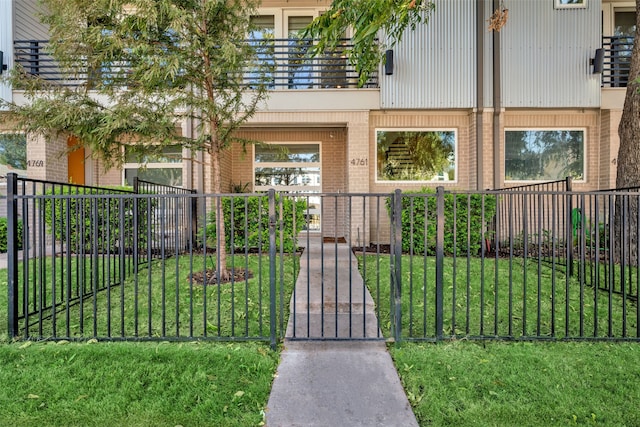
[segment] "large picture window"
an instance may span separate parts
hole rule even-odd
[[[126,185],[133,185],[133,180],[135,176],[139,179],[161,184],[179,187],[183,184],[182,174],[183,170],[182,165],[182,147],[178,145],[169,145],[161,148],[157,154],[141,156],[132,149],[125,148],[124,180]]]
[[[4,176],[8,173],[15,173],[21,176],[27,176],[26,135],[19,133],[0,133],[0,175]]]
[[[541,181],[558,180],[569,176],[577,180],[583,180],[585,172],[584,162],[585,140],[585,130],[505,130],[505,181]]]
[[[376,176],[377,181],[407,181],[411,182],[450,181],[456,181],[456,132],[452,130],[394,130],[376,130],[377,145]]]

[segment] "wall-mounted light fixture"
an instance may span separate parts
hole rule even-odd
[[[0,51],[0,76],[3,72],[3,71],[7,69],[7,66],[4,64],[3,51]]]
[[[392,75],[394,70],[394,54],[393,50],[386,50],[385,53],[385,75]]]
[[[593,67],[593,71],[592,71],[594,74],[603,72],[604,62],[604,49],[600,48],[595,50],[595,57],[591,60],[591,64]]]

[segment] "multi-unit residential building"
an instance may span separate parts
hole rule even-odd
[[[498,188],[573,176],[574,189],[602,189],[614,187],[618,144],[617,130],[622,111],[635,28],[635,2],[607,0],[505,0],[501,3],[509,10],[507,24],[498,32],[487,31],[495,2],[490,0],[435,0],[436,9],[428,23],[409,32],[388,56],[389,61],[361,87],[353,67],[338,53],[309,60],[300,58],[302,42],[296,40],[298,31],[329,7],[330,0],[263,0],[260,15],[253,18],[263,33],[270,34],[279,53],[269,99],[242,130],[242,135],[289,149],[287,159],[275,161],[266,147],[253,147],[246,153],[238,146],[223,157],[224,188],[230,192],[237,185],[256,191],[267,189],[332,193],[365,193],[441,186],[458,189]],[[122,169],[107,170],[83,148],[68,154],[67,146],[75,141],[44,141],[21,136],[26,149],[20,172],[30,177],[103,186],[128,183],[136,175],[210,193],[210,172],[202,153],[191,153],[179,146],[166,148],[166,155],[142,169],[132,156]],[[6,68],[20,62],[30,73],[60,78],[46,52],[48,32],[37,16],[37,0],[0,0],[0,48]],[[21,92],[0,84],[0,97],[20,101]],[[0,139],[8,140],[12,128],[1,129]],[[190,123],[181,123],[183,134],[194,131]],[[20,169],[15,163],[4,168]]]

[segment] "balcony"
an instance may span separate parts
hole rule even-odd
[[[602,47],[604,50],[604,60],[601,85],[609,88],[626,87],[628,81],[634,38],[627,36],[602,36]]]
[[[329,51],[310,59],[307,54],[314,40],[302,39],[277,39],[267,41],[251,42],[258,43],[258,57],[273,66],[273,72],[267,76],[267,85],[271,90],[292,89],[304,90],[315,89],[352,89],[358,87],[359,76],[356,70],[346,59],[345,52],[354,45],[346,38],[341,45],[333,51]],[[37,76],[52,84],[71,86],[78,86],[86,84],[88,76],[116,76],[121,72],[126,71],[126,66],[108,64],[100,68],[99,73],[82,70],[76,75],[64,74],[47,51],[48,40],[15,40],[14,45],[14,54],[15,62],[21,65],[27,73]],[[248,86],[258,82],[258,73],[247,70],[243,79]],[[364,88],[378,88],[378,74],[374,74],[363,84]]]

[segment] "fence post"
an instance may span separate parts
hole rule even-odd
[[[436,233],[436,320],[436,328],[435,332],[437,340],[441,340],[443,337],[443,272],[444,250],[444,238],[445,214],[444,207],[445,203],[444,196],[444,187],[440,186],[436,188],[437,206],[436,212],[437,216]]]
[[[277,218],[276,220],[275,192],[274,188],[268,191],[268,204],[269,226],[269,269],[270,291],[270,343],[272,351],[276,349],[277,342],[276,307],[276,296],[277,292],[276,281],[276,230]]]
[[[402,331],[402,302],[401,298],[402,294],[402,194],[400,189],[394,191],[393,200],[392,229],[393,235],[393,250],[391,276],[391,293],[393,303],[392,312],[392,324],[394,339],[397,344],[401,341]]]
[[[10,339],[18,336],[18,289],[19,285],[18,274],[18,206],[16,197],[18,188],[17,181],[17,174],[13,173],[7,173],[7,242],[8,272],[8,331]]]
[[[574,244],[573,239],[573,205],[571,192],[572,190],[572,179],[569,175],[566,179],[566,183],[565,187],[567,196],[567,207],[568,211],[564,220],[568,222],[568,225],[565,227],[567,231],[567,262],[568,272],[569,276],[573,276],[573,272],[574,268],[573,263],[573,248]]]

